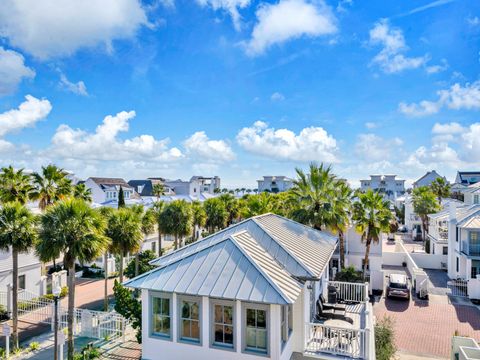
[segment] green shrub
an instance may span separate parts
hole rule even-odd
[[[40,349],[40,343],[34,341],[29,344],[29,350],[32,351],[36,351]]]
[[[150,250],[146,250],[138,254],[138,268],[139,270],[138,275],[140,275],[155,268],[155,266],[150,265],[149,262],[157,258],[156,254]],[[131,278],[135,277],[135,256],[130,261],[125,269],[124,274],[126,277]]]
[[[363,275],[361,271],[357,271],[353,266],[348,266],[340,271],[336,274],[335,279],[337,281],[348,282],[359,283],[364,282],[363,277]]]
[[[394,322],[392,318],[386,316],[375,324],[375,342],[376,360],[389,360],[393,357],[396,352],[396,347],[394,341]]]
[[[68,295],[68,288],[69,287],[65,286],[61,288],[61,292],[60,293],[59,298],[63,298]],[[52,294],[46,294],[39,298],[41,299],[54,300],[54,295]]]

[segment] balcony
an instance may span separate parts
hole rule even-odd
[[[462,243],[461,251],[468,256],[471,256],[480,257],[480,244],[475,244],[470,242],[466,240],[465,239]]]
[[[327,285],[334,285],[337,289],[338,306],[345,306],[345,318],[321,319],[305,324],[305,335],[304,358],[323,358],[327,355],[334,355],[352,359],[374,359],[374,348],[373,317],[371,305],[368,301],[368,284],[364,284],[329,281]]]

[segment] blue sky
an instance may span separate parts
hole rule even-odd
[[[47,0],[43,2],[5,0],[0,5],[0,164],[35,169],[52,162],[81,176],[121,176],[127,179],[155,176],[188,178],[192,175],[220,175],[226,186],[253,186],[259,176],[273,174],[294,175],[294,167],[305,167],[311,161],[332,163],[335,173],[357,184],[358,180],[374,173],[394,173],[410,181],[433,169],[452,179],[457,169],[479,170],[480,166],[480,81],[479,76],[480,40],[480,2],[464,0],[411,1],[305,0],[256,1],[252,0],[166,0],[162,1],[106,0],[100,9],[94,0],[76,1]]]

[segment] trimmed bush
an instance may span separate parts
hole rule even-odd
[[[388,360],[392,359],[397,350],[394,341],[394,320],[390,317],[386,316],[375,324],[375,342],[376,360]]]

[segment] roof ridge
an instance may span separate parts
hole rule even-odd
[[[247,229],[243,231],[236,234],[232,234],[231,237],[235,245],[242,253],[252,264],[265,278],[269,283],[281,296],[287,303],[291,303],[292,300],[287,297],[279,287],[273,280],[257,263],[247,252],[238,242],[234,237],[245,233],[249,234],[251,238],[253,238]],[[276,260],[271,254],[266,251],[266,252],[272,259],[274,261],[278,264]],[[293,275],[284,269],[290,277]],[[262,249],[264,248],[255,241]],[[296,282],[296,280],[292,278],[292,280]]]
[[[253,219],[254,223],[258,225],[268,236],[274,240],[276,244],[280,247],[296,261],[305,271],[313,276],[315,276],[315,274],[308,268],[306,264],[288,249],[277,239],[275,235],[271,234],[268,230],[266,230],[264,226]],[[295,223],[293,220],[289,220],[289,219],[278,216],[279,215],[269,213],[269,214],[274,215],[283,219],[286,219]]]

